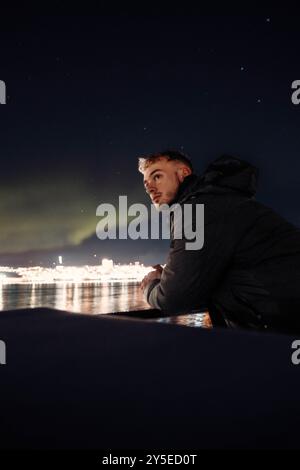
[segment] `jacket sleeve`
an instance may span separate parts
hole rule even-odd
[[[172,313],[186,313],[194,309],[206,307],[212,293],[222,278],[231,260],[234,250],[234,234],[236,230],[236,220],[233,211],[222,210],[218,213],[204,206],[204,244],[201,250],[186,250],[186,243],[191,240],[181,239],[176,239],[172,241],[167,261],[160,280],[155,280],[149,285],[144,293],[147,301],[154,308],[162,310],[167,314]]]

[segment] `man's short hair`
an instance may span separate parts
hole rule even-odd
[[[166,158],[169,161],[178,161],[183,163],[190,168],[193,174],[193,167],[190,158],[185,154],[179,151],[175,150],[167,150],[160,152],[151,154],[145,157],[140,157],[138,163],[138,170],[142,173],[151,165],[162,158]]]

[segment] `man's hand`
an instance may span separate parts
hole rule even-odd
[[[154,280],[156,279],[160,279],[163,268],[159,265],[156,265],[151,267],[155,267],[155,271],[152,271],[145,276],[142,281],[140,287],[143,292],[146,287],[146,286]]]
[[[151,267],[153,268],[157,271],[161,273],[162,273],[163,269],[163,267],[159,264],[157,264]]]

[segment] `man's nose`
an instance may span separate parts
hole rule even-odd
[[[156,188],[153,183],[152,184],[148,184],[146,187],[146,192],[151,195],[153,193],[156,191]]]

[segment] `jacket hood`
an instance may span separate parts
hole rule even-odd
[[[194,174],[187,176],[180,187],[177,195],[176,200],[181,200],[199,193],[220,193],[236,191],[248,197],[253,197],[256,193],[257,189],[258,169],[254,166],[247,162],[238,158],[226,155],[223,155],[211,163],[200,177]]]

